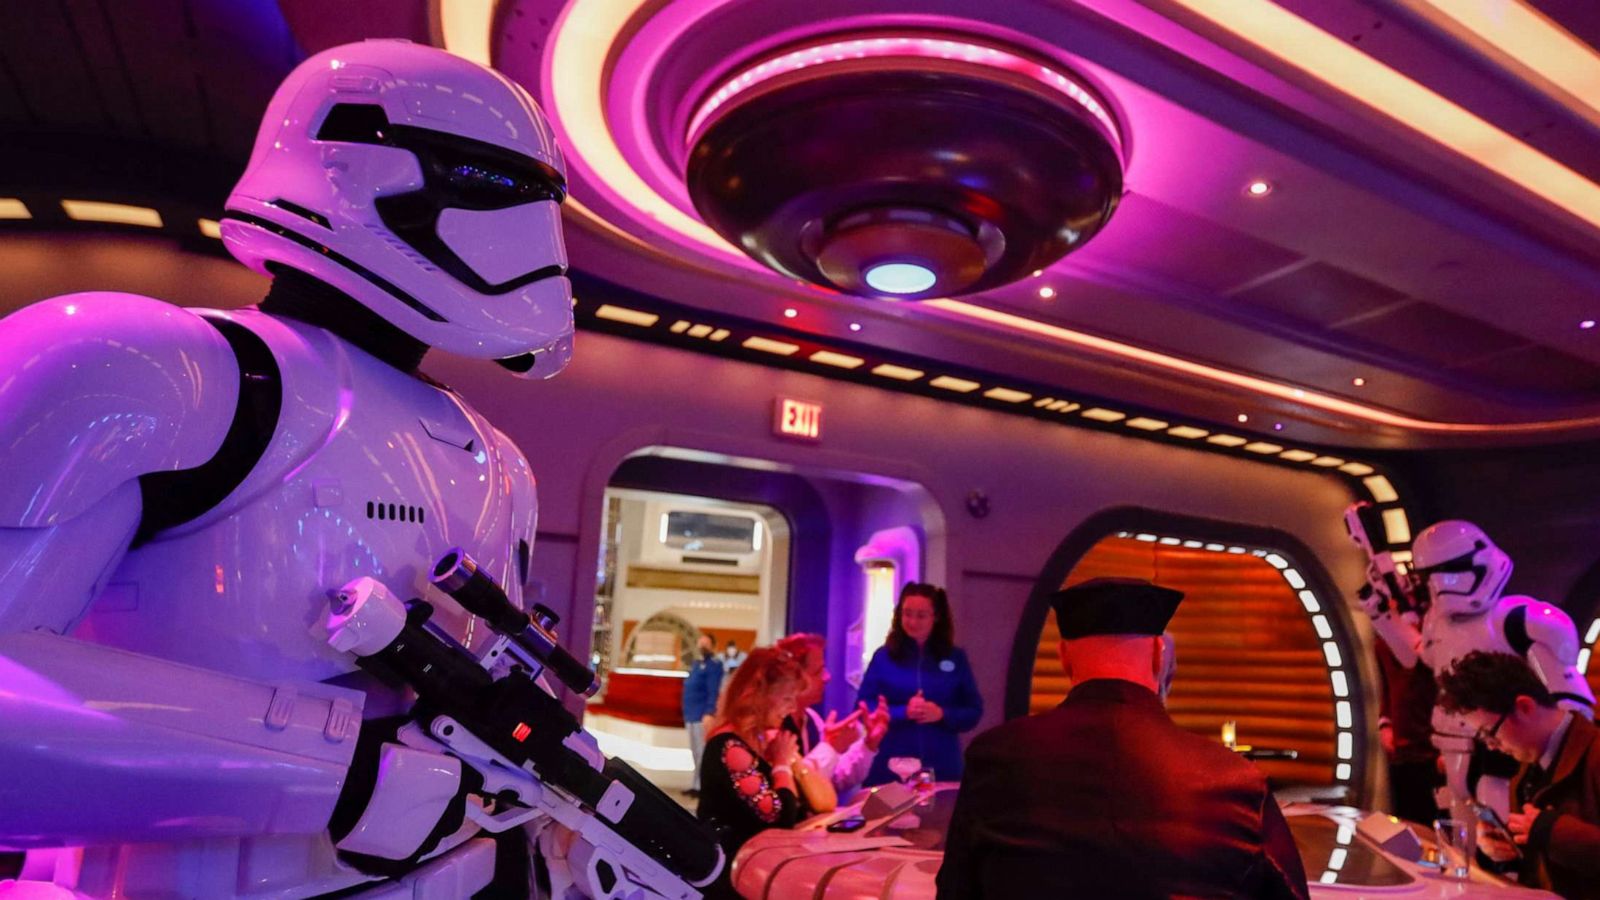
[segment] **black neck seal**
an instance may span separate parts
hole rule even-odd
[[[343,292],[300,271],[282,265],[270,265],[274,277],[268,293],[258,307],[270,315],[286,317],[328,330],[402,372],[416,373],[428,347]]]

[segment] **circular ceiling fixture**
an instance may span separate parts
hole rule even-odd
[[[829,41],[776,55],[733,74],[703,100],[690,120],[687,183],[694,206],[706,223],[749,256],[783,274],[854,295],[920,299],[982,291],[1028,276],[1087,242],[1107,222],[1123,190],[1120,130],[1101,101],[1068,75],[1007,50],[928,36],[900,35]]]

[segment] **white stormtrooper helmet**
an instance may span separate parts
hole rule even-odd
[[[245,265],[266,275],[269,266],[294,268],[337,288],[426,345],[469,357],[508,360],[507,367],[535,378],[559,372],[570,356],[572,336],[571,292],[558,211],[565,194],[564,163],[549,124],[525,89],[487,68],[432,47],[389,39],[340,46],[312,56],[287,76],[267,108],[246,172],[229,196],[221,233],[228,250]]]
[[[1417,577],[1425,587],[1432,603],[1451,615],[1469,615],[1486,611],[1498,600],[1512,572],[1512,560],[1477,526],[1467,521],[1447,520],[1432,525],[1419,534],[1413,544],[1413,565]]]

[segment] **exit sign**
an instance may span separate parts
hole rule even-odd
[[[811,441],[820,441],[821,431],[822,405],[786,398],[778,398],[775,403],[775,414],[774,429],[777,435]]]

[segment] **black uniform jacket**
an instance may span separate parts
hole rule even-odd
[[[937,882],[939,899],[1044,897],[1127,898],[1207,897],[1308,898],[1308,888],[1297,848],[1261,772],[1230,750],[1174,725],[1155,693],[1132,682],[1106,679],[1083,682],[1054,711],[1008,722],[978,736],[971,744]]]

